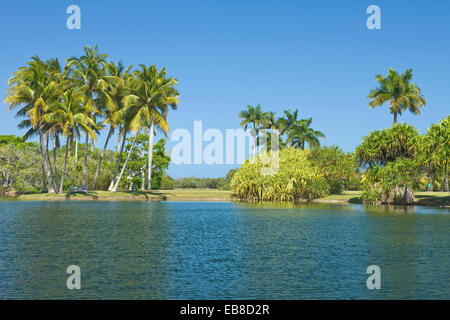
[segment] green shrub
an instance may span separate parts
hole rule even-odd
[[[308,158],[310,151],[288,147],[279,151],[279,168],[277,172],[271,175],[265,175],[260,171],[266,166],[259,160],[252,164],[248,159],[234,175],[231,182],[231,189],[239,199],[254,201],[298,201],[315,199],[327,195],[329,187],[323,173]],[[268,157],[275,157],[271,153]]]

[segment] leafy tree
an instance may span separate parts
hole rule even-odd
[[[359,167],[353,154],[344,152],[336,146],[329,147],[326,146],[312,149],[309,158],[315,165],[319,167],[328,183],[329,193],[335,194],[340,193],[351,186],[359,186]]]
[[[363,199],[368,202],[399,203],[408,204],[412,203],[414,197],[412,181],[414,176],[418,174],[416,157],[418,149],[419,135],[418,131],[413,126],[404,124],[397,124],[388,129],[380,131],[375,131],[362,139],[362,143],[356,148],[355,153],[360,165],[369,167],[363,175],[364,186]],[[400,188],[403,188],[402,197],[398,196]]]
[[[399,158],[398,160],[390,162],[385,166],[376,166],[367,171],[363,176],[364,189],[363,190],[363,198],[366,202],[373,203],[398,204],[412,204],[414,200],[414,196],[412,192],[413,185],[417,183],[420,176],[417,162],[409,158]]]
[[[39,176],[39,166],[38,166],[40,154],[39,150],[39,146],[33,143],[25,143],[18,137],[10,135],[11,136],[0,136],[0,191],[7,191],[12,189],[19,193],[32,192],[37,192],[42,185],[42,181]]]
[[[144,189],[144,184],[146,180],[146,176],[148,161],[147,163],[148,154],[147,156],[148,144],[148,135],[140,134],[135,141],[133,149],[132,147],[134,138],[127,139],[128,142],[125,148],[126,151],[131,151],[126,171],[127,175],[122,178],[121,184],[122,188],[130,190]],[[160,188],[162,178],[170,162],[170,158],[166,153],[165,149],[166,139],[161,139],[154,145],[153,152],[152,179],[152,188],[156,190]]]
[[[444,189],[447,193],[449,191],[448,182],[448,164],[450,157],[450,116],[448,116],[438,123],[432,125],[427,129],[427,133],[421,137],[419,145],[418,159],[420,164],[424,167],[430,179],[432,189],[433,183],[433,177],[438,174],[442,174],[444,178]]]
[[[367,136],[362,138],[362,143],[356,148],[355,153],[360,165],[367,165],[371,167],[378,165],[385,165],[389,162],[394,161],[399,158],[413,158],[417,150],[418,140],[419,134],[416,128],[410,125],[404,124],[398,124],[384,130],[376,130],[372,132]]]

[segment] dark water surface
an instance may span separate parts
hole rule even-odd
[[[424,298],[450,299],[450,210],[420,207],[391,209],[354,205],[327,204],[285,205],[256,205],[231,203],[158,202],[33,202],[1,201],[0,206],[0,298],[81,298],[103,299],[107,298],[168,299],[337,299]],[[82,290],[68,290],[66,286],[66,267],[77,264],[81,269]],[[370,265],[378,265],[381,269],[381,290],[368,290],[366,268]]]

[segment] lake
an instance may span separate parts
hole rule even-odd
[[[35,202],[0,201],[0,298],[31,299],[333,299],[450,299],[450,210],[427,207],[383,207],[343,204],[306,204],[302,205],[188,202],[105,202],[88,201]],[[68,265],[78,265],[81,269],[81,290],[68,290],[66,285]],[[369,265],[378,265],[381,271],[381,289],[369,290],[365,284],[370,275],[365,272]]]

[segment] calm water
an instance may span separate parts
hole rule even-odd
[[[232,203],[120,202],[27,202],[1,201],[0,206],[0,298],[78,298],[197,299],[328,299],[431,298],[450,299],[450,210],[423,207],[387,209],[357,205],[322,204],[294,206],[256,205]],[[82,290],[68,290],[66,286],[66,267],[74,264],[81,267]],[[380,266],[382,277],[381,290],[368,290],[366,268],[374,264]]]

